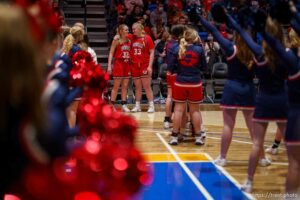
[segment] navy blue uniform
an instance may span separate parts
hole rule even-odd
[[[267,61],[264,57],[263,48],[255,42],[253,40],[251,36],[245,31],[229,16],[228,18],[231,24],[235,30],[239,33],[250,49],[253,53],[256,59],[254,59],[256,63],[255,71],[257,76],[259,80],[259,91],[255,99],[255,109],[253,117],[255,121],[267,122],[270,121],[285,122],[287,117],[287,96],[285,84],[286,72],[279,66],[283,63],[278,63],[273,72],[267,64]]]
[[[267,61],[265,61],[258,63],[257,61],[256,73],[259,80],[259,89],[258,93],[256,97],[255,104],[254,120],[259,121],[269,121],[286,122],[287,114],[287,101],[288,101],[286,88],[286,84],[285,80],[287,76],[285,68],[283,68],[281,63],[277,65],[274,71],[268,66]]]
[[[191,103],[200,103],[203,99],[201,75],[201,71],[206,70],[206,63],[204,51],[202,47],[194,44],[186,46],[186,51],[184,57],[182,58],[177,57],[177,64],[170,64],[178,67],[177,72],[176,81],[174,85],[174,89],[172,90],[173,100],[179,102],[183,102],[188,101]],[[179,46],[176,50],[178,56]]]
[[[287,68],[288,72],[288,100],[289,104],[288,117],[288,121],[285,135],[285,139],[287,143],[300,143],[300,67],[299,62],[300,60],[295,54],[292,50],[286,50],[279,41],[275,39],[267,33],[263,32],[262,34],[265,39],[268,43],[271,46],[286,65],[281,66]]]
[[[255,88],[253,82],[253,70],[248,68],[244,64],[240,62],[236,55],[237,55],[238,50],[234,43],[224,38],[216,28],[208,22],[202,17],[199,18],[201,22],[213,35],[216,40],[220,45],[223,50],[224,50],[227,57],[228,71],[228,79],[225,84],[222,98],[221,103],[221,107],[225,108],[238,109],[254,109],[254,104]]]
[[[186,51],[184,58],[180,59],[178,57],[178,68],[176,82],[185,83],[196,83],[196,84],[201,82],[201,71],[204,71],[206,68],[206,61],[204,51],[202,47],[198,45],[189,45],[191,46],[187,46]],[[177,51],[179,48],[178,46]],[[178,51],[177,54],[178,56]]]
[[[178,55],[178,51],[179,45],[177,40],[172,39],[172,40],[167,43],[166,48],[166,55],[167,71],[168,71],[172,74],[177,73],[177,65],[176,67],[177,62],[176,62]]]

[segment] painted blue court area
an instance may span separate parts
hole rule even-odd
[[[184,169],[176,162],[159,162],[155,163],[151,163],[153,167],[153,183],[149,186],[144,188],[139,195],[134,198],[135,200],[139,199],[148,200],[193,200],[206,199],[205,195],[200,190],[188,175]],[[217,168],[210,162],[185,162],[186,165],[199,182],[202,184],[205,189],[213,199],[230,200],[228,199],[240,200],[249,199],[239,189],[235,184],[231,181]]]

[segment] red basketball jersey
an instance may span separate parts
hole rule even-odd
[[[130,58],[130,54],[131,44],[130,39],[128,42],[124,42],[117,45],[114,53],[114,58],[117,59],[122,59],[126,62],[128,62]]]
[[[146,35],[143,37],[137,37],[133,36],[132,39],[131,54],[132,62],[135,63],[149,63],[150,55],[150,50],[153,49],[154,49],[154,44],[150,36]]]

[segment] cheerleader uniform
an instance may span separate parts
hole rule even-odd
[[[167,86],[168,88],[172,88],[176,80],[177,70],[177,66],[172,66],[172,64],[175,64],[178,56],[178,51],[179,45],[177,40],[172,39],[172,40],[167,43],[166,48],[166,54],[167,72],[167,76],[166,74],[167,80]]]
[[[295,144],[299,145],[300,143],[300,86],[300,73],[299,58],[296,56],[297,50],[294,52],[289,49],[285,50],[285,49],[280,42],[264,31],[262,34],[265,39],[268,43],[271,46],[286,65],[282,67],[286,67],[288,71],[288,79],[287,83],[288,89],[288,120],[285,135],[285,141],[289,146],[289,144],[293,145]]]
[[[253,68],[249,69],[243,64],[240,61],[237,57],[238,46],[234,45],[234,52],[231,56],[227,57],[228,73],[228,78],[225,84],[222,98],[221,103],[221,108],[234,109],[254,109],[254,102],[255,88],[253,82]]]
[[[255,109],[253,119],[254,121],[267,122],[271,121],[282,122],[287,122],[287,100],[288,102],[287,96],[285,78],[286,80],[286,71],[282,64],[283,63],[278,64],[273,72],[270,67],[269,67],[266,60],[262,62],[258,62],[254,59],[257,65],[256,69],[256,73],[259,80],[259,90],[255,100]]]
[[[131,73],[130,72],[130,54],[131,44],[130,39],[129,41],[121,43],[118,45],[117,46],[114,53],[114,59],[112,75],[114,79],[121,78],[129,78]]]
[[[199,103],[203,101],[203,95],[201,75],[201,71],[206,70],[206,61],[204,51],[202,47],[198,45],[190,45],[187,46],[185,55],[182,59],[178,59],[178,71],[174,85],[172,89],[172,97],[174,102],[184,102],[195,103]],[[179,50],[179,47],[176,49]]]
[[[212,25],[202,17],[199,18],[201,22],[213,35],[216,40],[220,45],[225,52],[227,56],[228,74],[228,78],[225,84],[221,102],[221,108],[234,109],[254,109],[254,103],[255,89],[253,81],[253,69],[248,69],[245,65],[241,63],[237,57],[238,47],[230,41],[224,38],[218,30]]]

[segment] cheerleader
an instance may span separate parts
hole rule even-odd
[[[19,10],[14,6],[9,7],[0,3],[0,22],[1,26],[0,33],[0,93],[2,94],[0,104],[0,157],[1,161],[0,174],[0,199],[4,199],[4,193],[8,193],[9,191],[21,177],[22,174],[27,165],[32,162],[42,164],[47,164],[51,158],[41,144],[45,135],[45,126],[46,128],[45,117],[41,101],[41,97],[43,81],[43,66],[38,64],[37,61],[40,57],[35,40],[33,40],[32,33],[29,28],[29,23],[23,10]],[[15,30],[18,26],[18,31]]]
[[[117,40],[113,40],[110,50],[109,55],[108,62],[108,66],[107,70],[110,75],[111,73],[114,79],[114,83],[113,88],[111,94],[111,103],[114,105],[118,92],[118,90],[121,84],[121,97],[122,111],[125,112],[130,112],[129,108],[127,106],[127,101],[126,101],[128,86],[130,75],[130,65],[131,59],[130,57],[131,41],[127,38],[128,34],[128,28],[129,27],[124,24],[120,24],[118,28],[119,39]],[[112,69],[112,61],[114,58],[113,67]]]
[[[299,196],[300,182],[300,158],[299,154],[300,150],[300,89],[300,69],[299,60],[300,62],[299,54],[300,40],[298,36],[293,29],[289,33],[289,37],[291,49],[287,49],[283,46],[281,42],[274,38],[270,33],[266,32],[262,29],[261,33],[266,42],[274,49],[278,56],[286,65],[281,66],[286,67],[288,71],[288,97],[289,103],[288,116],[288,120],[285,135],[284,137],[286,146],[289,164],[287,177],[286,182],[286,194],[295,194],[298,192]],[[293,27],[296,26],[300,30],[300,24],[294,22]]]
[[[75,26],[70,29],[70,34],[64,39],[63,46],[61,50],[64,53],[68,54],[70,58],[78,51],[82,50],[81,49],[78,44],[83,40],[84,32],[84,30],[79,26]],[[69,124],[69,125],[71,128],[75,127],[76,121],[77,110],[80,99],[81,98],[77,98],[67,109],[67,116]]]
[[[200,121],[200,117],[199,104],[203,99],[202,83],[200,75],[202,71],[206,69],[206,62],[203,48],[198,44],[200,39],[196,30],[191,28],[187,28],[184,33],[182,38],[180,40],[180,44],[178,50],[177,48],[178,53],[177,64],[173,64],[169,66],[176,66],[178,67],[176,79],[172,89],[172,98],[175,103],[174,114],[173,130],[171,135],[171,139],[169,144],[174,145],[178,145],[178,139],[182,116],[186,108],[186,103],[188,103],[190,114],[195,131],[195,145],[204,145],[204,136],[201,131]],[[168,69],[171,71],[173,69]]]
[[[225,51],[227,58],[228,71],[227,80],[225,84],[222,98],[220,107],[222,108],[224,125],[223,130],[221,144],[221,150],[220,154],[216,160],[215,159],[215,164],[222,166],[226,166],[226,157],[232,138],[234,126],[235,124],[237,111],[240,110],[243,112],[244,118],[251,137],[252,137],[252,119],[254,107],[254,100],[255,90],[253,82],[254,73],[253,72],[253,66],[252,55],[250,51],[245,44],[237,34],[234,42],[233,42],[223,37],[216,27],[211,24],[200,15],[200,21],[205,28],[210,32],[211,32],[215,39],[220,45],[223,50]]]
[[[171,120],[172,102],[172,87],[175,83],[176,77],[177,72],[175,71],[176,67],[172,67],[171,65],[177,58],[177,54],[176,49],[178,49],[179,41],[178,41],[182,36],[183,33],[185,29],[185,26],[181,25],[176,25],[171,28],[172,39],[167,43],[166,48],[166,62],[168,66],[167,67],[167,75],[166,73],[167,79],[167,89],[168,89],[167,93],[167,97],[166,101],[165,110],[164,128],[167,129],[170,127]]]
[[[238,26],[234,20],[229,15],[228,17],[229,23],[236,29],[254,54],[254,60],[256,64],[256,74],[259,80],[259,90],[255,100],[255,109],[253,117],[253,144],[251,153],[249,158],[248,173],[248,177],[241,189],[247,192],[251,192],[253,179],[259,158],[263,150],[264,139],[268,125],[268,123],[272,121],[277,123],[277,126],[282,135],[285,130],[287,119],[287,96],[285,80],[287,75],[287,70],[281,65],[284,65],[279,59],[272,49],[263,42],[263,47],[256,43],[255,43],[249,34]],[[266,30],[272,33],[272,35],[281,41],[284,41],[284,36],[282,28],[278,22],[268,18],[266,25]],[[270,161],[266,157],[265,164],[270,164]]]

